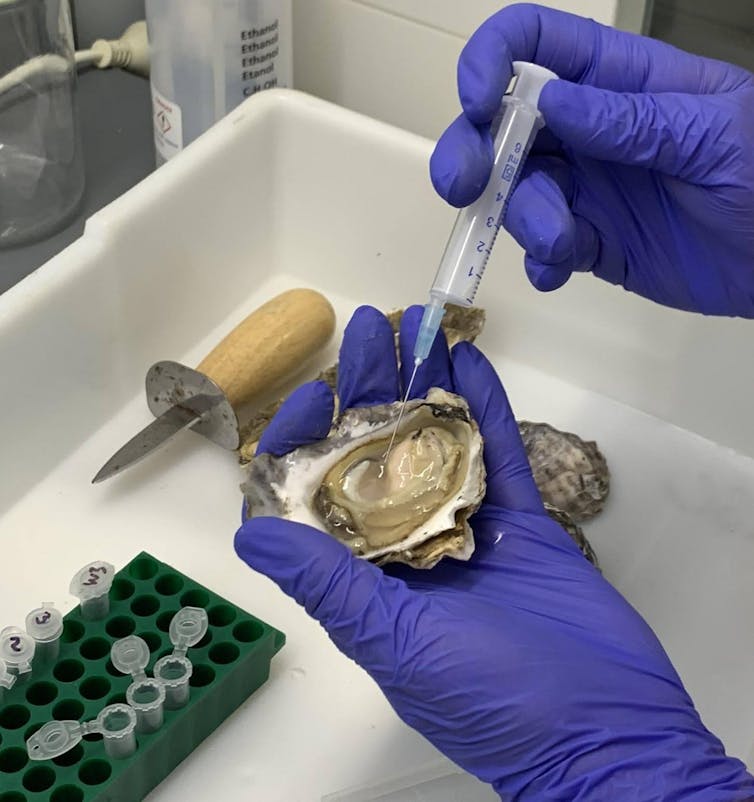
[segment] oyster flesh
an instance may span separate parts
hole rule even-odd
[[[327,438],[280,457],[264,454],[256,456],[248,466],[247,480],[242,487],[250,516],[275,515],[324,529],[358,555],[378,563],[401,562],[428,569],[445,556],[468,560],[474,550],[473,535],[466,519],[479,508],[486,490],[481,436],[464,399],[438,388],[432,388],[425,398],[407,402],[396,441],[386,462],[384,456],[402,403],[348,409],[336,423]]]

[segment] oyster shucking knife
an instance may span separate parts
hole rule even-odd
[[[278,295],[253,312],[234,328],[205,358],[195,370],[174,361],[156,362],[146,374],[146,401],[155,419],[114,454],[91,481],[95,483],[115,475],[150,454],[181,431],[189,428],[227,449],[236,449],[240,445],[238,411],[259,395],[273,389],[300,371],[306,361],[327,343],[334,332],[335,317],[331,304],[320,294],[310,289],[293,289]]]

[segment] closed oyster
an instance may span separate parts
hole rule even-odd
[[[587,560],[599,570],[600,568],[597,557],[592,547],[580,526],[565,512],[545,502],[545,509],[549,516],[561,526],[569,535],[579,548],[581,552]]]
[[[587,520],[601,511],[609,491],[609,471],[604,457],[594,441],[585,441],[575,434],[558,430],[548,424],[518,421],[519,428],[536,483],[545,502],[565,512],[576,522]]]
[[[327,438],[278,458],[265,453],[254,458],[248,467],[247,480],[242,487],[250,516],[275,515],[324,529],[360,556],[381,564],[396,561],[424,568],[433,567],[444,555],[467,560],[473,552],[473,535],[466,519],[480,507],[485,491],[485,472],[482,453],[482,438],[463,398],[434,387],[425,398],[408,401],[389,459],[383,459],[402,403],[397,403],[347,410],[339,419]]]

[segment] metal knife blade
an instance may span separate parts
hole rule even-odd
[[[203,419],[220,400],[206,395],[199,395],[187,400],[184,404],[171,407],[164,412],[132,438],[111,457],[93,478],[92,483],[101,482],[119,473],[147,456],[164,445],[178,433],[195,425]]]
[[[146,403],[156,420],[125,445],[106,463],[92,481],[99,482],[120,472],[156,449],[176,434],[188,428],[227,450],[236,450],[240,443],[239,411],[253,401],[258,401],[278,385],[293,378],[302,368],[330,339],[335,329],[335,315],[331,305],[321,294],[311,289],[299,288],[286,291],[268,301],[248,315],[213,348],[195,369],[171,360],[157,362],[150,367],[145,377]]]

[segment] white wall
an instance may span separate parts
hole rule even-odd
[[[456,63],[465,41],[483,20],[510,2],[502,0],[294,0],[294,80],[297,88],[435,140],[460,110],[456,94]],[[606,24],[614,24],[619,9],[644,6],[643,0],[557,0],[547,5],[591,17]]]

